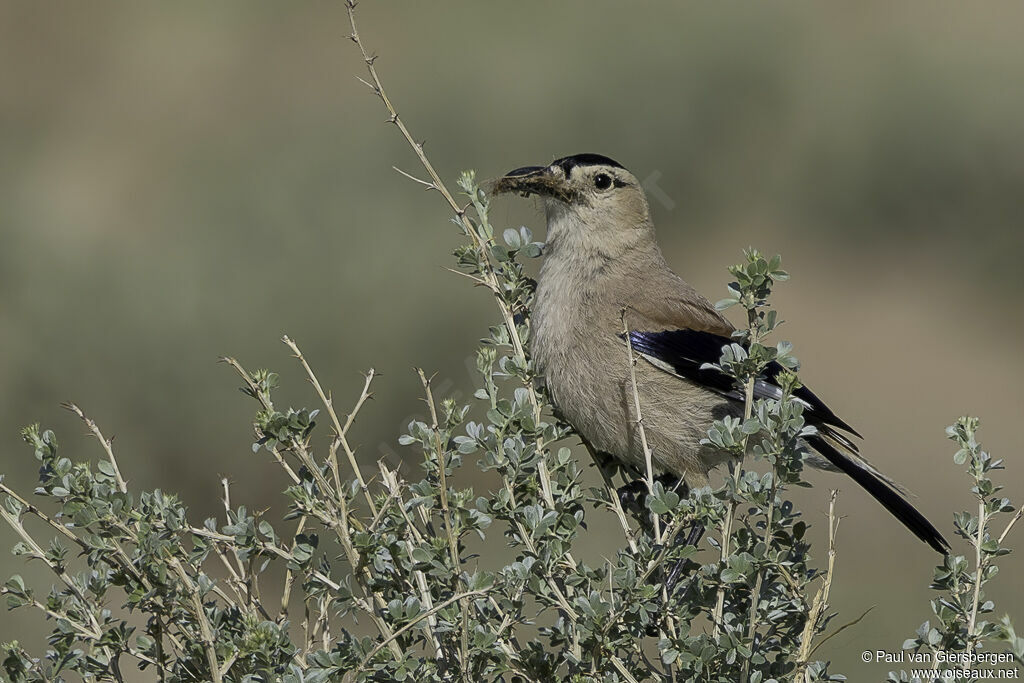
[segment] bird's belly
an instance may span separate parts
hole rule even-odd
[[[595,448],[644,471],[645,457],[625,346],[616,340],[593,360],[570,354],[549,358],[544,369],[547,383],[554,402],[563,416],[583,438]],[[643,428],[656,469],[683,476],[691,486],[706,483],[708,471],[722,461],[721,454],[700,444],[713,420],[728,414],[730,406],[724,399],[688,381],[668,374],[641,360],[636,364],[636,394],[639,398]]]

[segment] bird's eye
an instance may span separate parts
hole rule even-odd
[[[612,180],[610,176],[601,172],[594,177],[594,183],[595,187],[599,190],[605,190],[609,189],[612,185]]]

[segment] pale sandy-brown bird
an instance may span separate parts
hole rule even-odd
[[[547,217],[547,237],[532,316],[532,351],[557,409],[593,448],[643,470],[645,459],[637,425],[623,330],[623,311],[633,349],[646,361],[635,366],[646,435],[657,467],[695,487],[706,484],[709,472],[726,458],[720,450],[700,444],[715,419],[742,413],[742,398],[728,375],[701,367],[720,360],[722,346],[730,344],[734,327],[699,293],[671,270],[658,247],[645,193],[636,177],[614,160],[597,154],[580,154],[555,160],[550,165],[518,168],[494,183],[494,191],[540,196]],[[795,393],[804,404],[805,419],[819,431],[805,440],[816,453],[807,463],[848,474],[919,538],[941,553],[948,553],[948,543],[929,521],[908,502],[901,488],[862,457],[852,438],[860,436],[805,386]],[[772,364],[755,388],[757,397],[777,398],[782,392],[773,380],[782,367]]]

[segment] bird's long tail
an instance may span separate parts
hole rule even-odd
[[[921,540],[943,555],[948,554],[950,546],[939,531],[894,487],[842,449],[829,440],[826,434],[820,433],[806,439],[807,443],[838,469],[852,478]]]

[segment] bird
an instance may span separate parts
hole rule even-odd
[[[594,450],[643,472],[646,458],[635,409],[628,346],[639,357],[632,369],[643,416],[643,425],[654,466],[662,473],[676,476],[689,488],[708,484],[710,472],[732,457],[704,440],[714,421],[743,414],[743,398],[732,378],[708,365],[718,363],[723,347],[733,342],[734,327],[710,302],[670,268],[658,244],[645,192],[637,177],[608,156],[586,153],[559,158],[547,165],[517,168],[492,182],[491,193],[540,197],[546,217],[547,232],[531,315],[531,353],[557,411]],[[804,418],[817,432],[804,438],[806,446],[813,450],[807,464],[847,474],[915,535],[939,553],[947,554],[950,546],[939,531],[908,501],[905,490],[862,457],[854,440],[861,436],[807,387],[800,387],[793,396],[804,405]],[[773,362],[755,384],[755,397],[779,399],[782,392],[777,380],[783,367]]]

